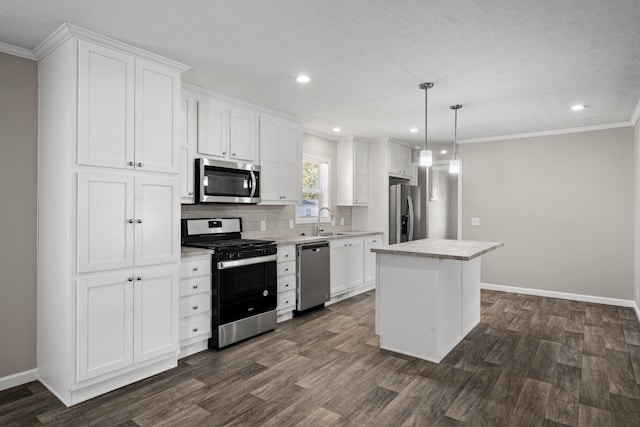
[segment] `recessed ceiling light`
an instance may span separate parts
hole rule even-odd
[[[333,130],[333,132],[341,132],[341,128],[337,127],[335,127],[331,130]]]
[[[447,150],[442,150],[441,149],[440,154],[447,154]]]
[[[413,133],[417,133],[418,131],[418,129],[416,128],[413,128],[409,129],[409,132]]]
[[[571,108],[572,111],[579,111],[584,109],[585,107],[585,105],[577,104],[575,106],[574,104]]]
[[[300,75],[296,77],[296,81],[299,83],[307,83],[311,80],[309,76],[305,75]]]

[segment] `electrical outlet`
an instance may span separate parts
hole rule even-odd
[[[340,221],[340,225],[343,226],[344,226],[344,217],[341,217]]]
[[[294,227],[294,221],[293,219],[289,219],[289,229],[293,229]]]
[[[266,231],[266,222],[265,220],[261,220],[260,223],[260,227],[261,231]]]
[[[474,226],[479,226],[480,224],[480,218],[478,217],[472,217],[471,220],[471,225]]]

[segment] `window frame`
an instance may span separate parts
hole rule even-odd
[[[326,190],[328,202],[328,206],[331,210],[331,187],[332,183],[331,181],[332,163],[330,158],[313,154],[303,153],[302,159],[301,170],[303,167],[305,162],[309,162],[325,164],[327,165],[327,186]],[[317,216],[298,216],[298,208],[303,205],[301,203],[295,205],[294,215],[296,224],[315,224],[319,221]],[[320,216],[320,223],[326,224],[332,222],[332,219],[330,215],[324,211],[328,216]],[[301,195],[305,192],[302,186],[302,173],[301,175]],[[305,199],[301,198],[301,202]]]

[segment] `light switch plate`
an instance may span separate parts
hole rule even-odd
[[[261,220],[260,223],[260,227],[261,231],[266,231],[266,222],[265,220]]]
[[[293,229],[294,227],[294,221],[293,219],[289,219],[289,229]]]
[[[471,220],[471,225],[474,226],[479,226],[480,224],[480,218],[478,217],[472,217]]]

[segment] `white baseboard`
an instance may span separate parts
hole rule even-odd
[[[543,290],[508,286],[482,283],[480,285],[480,289],[492,290],[505,292],[539,296],[578,301],[635,308],[634,309],[639,320],[640,320],[640,311],[635,301],[594,296]]]
[[[24,384],[34,381],[38,379],[38,372],[37,368],[31,370],[18,373],[8,376],[0,378],[0,391]]]

